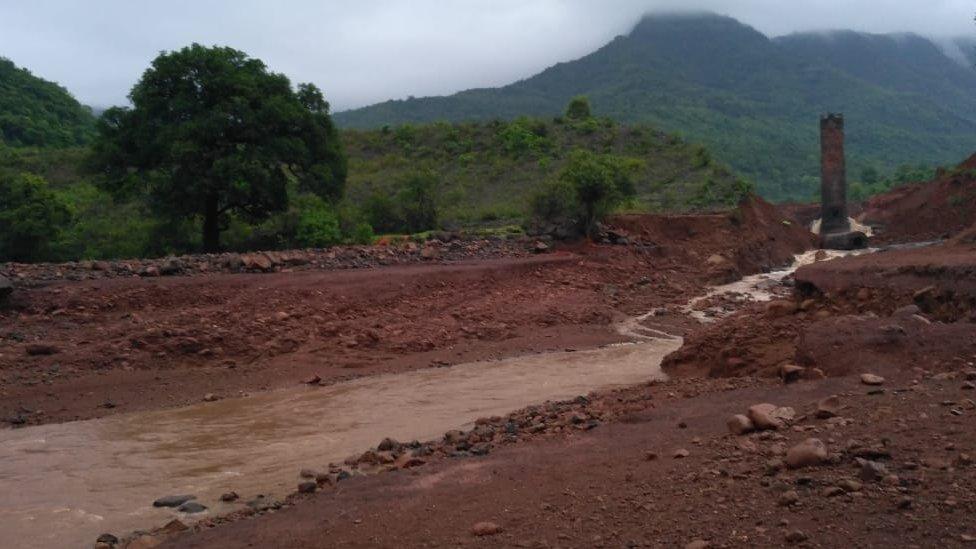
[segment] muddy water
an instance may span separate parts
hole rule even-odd
[[[325,466],[376,445],[385,435],[404,440],[436,438],[448,430],[466,426],[479,417],[497,415],[549,399],[566,399],[603,387],[633,384],[663,376],[659,368],[663,357],[681,346],[681,338],[654,338],[652,333],[630,325],[621,327],[641,343],[612,346],[592,351],[553,353],[368,378],[330,387],[287,390],[169,410],[122,415],[103,419],[0,432],[0,547],[89,547],[102,532],[120,534],[164,524],[178,513],[152,508],[151,501],[164,495],[193,494],[215,514],[235,509],[217,502],[220,494],[233,489],[246,500],[260,493],[281,496],[295,490],[300,468]]]

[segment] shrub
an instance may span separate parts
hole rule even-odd
[[[591,109],[589,99],[585,96],[577,96],[572,98],[567,107],[565,117],[571,120],[585,120],[592,117]]]
[[[8,174],[0,174],[0,260],[25,261],[34,261],[50,259],[50,244],[59,238],[62,231],[71,221],[70,211],[64,202],[48,188],[46,181],[39,176],[26,174]]]
[[[313,195],[302,195],[297,202],[299,213],[295,230],[294,243],[299,247],[322,248],[342,243],[342,232],[340,228],[339,219],[332,207],[326,202],[317,196]]]

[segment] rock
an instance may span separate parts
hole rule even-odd
[[[789,507],[799,503],[800,498],[798,493],[794,490],[790,490],[783,493],[779,498],[778,503],[780,506]]]
[[[747,412],[748,419],[750,419],[757,430],[776,430],[785,427],[785,423],[776,414],[777,406],[767,403],[752,405]]]
[[[851,479],[844,479],[838,483],[838,486],[846,492],[857,492],[861,491],[862,487],[861,483],[855,480]]]
[[[814,438],[809,438],[803,442],[794,446],[788,450],[785,458],[785,462],[789,468],[794,469],[819,465],[827,461],[828,457],[828,453],[825,445],[821,440]]]
[[[189,501],[196,499],[196,496],[190,495],[173,495],[160,498],[153,502],[153,507],[178,507]]]
[[[190,528],[178,519],[174,519],[161,528],[162,532],[169,534],[174,534],[186,531]]]
[[[377,447],[377,451],[386,452],[397,450],[401,447],[400,443],[393,439],[388,437],[383,439]]]
[[[549,251],[549,246],[545,243],[541,241],[537,241],[533,246],[533,253],[543,253]]]
[[[194,514],[203,512],[207,510],[206,506],[194,501],[190,501],[185,503],[178,508],[178,511],[188,514]]]
[[[97,542],[92,546],[93,548],[94,549],[112,549],[114,546],[107,543],[101,542]]]
[[[711,547],[710,543],[704,540],[697,539],[692,541],[685,545],[685,549],[707,549]]]
[[[398,457],[395,463],[396,467],[400,469],[406,469],[421,466],[427,463],[426,461],[420,457],[411,455],[408,452]]]
[[[13,293],[13,285],[11,281],[5,277],[0,276],[0,301],[4,300]]]
[[[791,544],[796,544],[801,543],[808,540],[808,536],[803,532],[799,530],[791,530],[785,537],[786,541]]]
[[[686,449],[677,449],[673,454],[673,458],[676,459],[682,459],[690,456],[690,452]]]
[[[755,430],[755,426],[752,421],[746,416],[741,414],[737,414],[728,419],[727,426],[730,432],[734,435],[738,436],[749,433]]]
[[[160,276],[160,272],[158,268],[154,265],[148,265],[140,270],[138,274],[142,277],[156,277]]]
[[[828,498],[838,496],[845,493],[844,489],[838,486],[831,486],[833,487],[828,487],[823,490],[822,493],[823,496]]]
[[[311,469],[302,469],[299,473],[299,477],[305,479],[311,479],[316,478],[318,473]]]
[[[768,303],[765,307],[766,315],[773,318],[777,318],[794,314],[797,310],[797,304],[790,300],[775,300]]]
[[[303,383],[309,385],[319,385],[322,380],[322,378],[318,375],[312,375],[304,380]]]
[[[220,501],[228,503],[236,501],[239,499],[239,495],[235,492],[231,491],[223,494],[220,497]]]
[[[861,469],[859,475],[860,479],[866,482],[876,482],[885,477],[888,473],[887,469],[883,464],[869,460],[861,460]]]
[[[299,493],[309,494],[313,493],[317,490],[318,486],[316,482],[312,481],[305,482],[299,483],[297,489]]]
[[[477,537],[482,537],[496,535],[503,531],[502,527],[495,523],[486,521],[477,523],[471,529],[472,534]]]
[[[780,376],[784,383],[788,384],[793,383],[799,380],[803,377],[805,370],[803,367],[792,364],[786,364],[780,367]]]
[[[270,257],[262,253],[257,253],[255,254],[244,254],[241,258],[244,268],[248,270],[256,270],[266,272],[273,270],[273,263]]]
[[[872,386],[877,386],[882,385],[886,380],[882,377],[874,374],[868,373],[863,373],[860,377],[862,384]]]
[[[205,402],[214,402],[220,399],[219,398],[219,397],[213,393],[207,393],[203,398],[204,403]]]
[[[25,349],[26,354],[30,356],[47,356],[56,354],[60,352],[59,348],[53,345],[49,344],[38,343],[28,345]]]
[[[425,245],[421,250],[420,254],[421,258],[429,260],[436,259],[440,254],[440,250],[437,248],[429,245]]]
[[[817,404],[817,409],[815,413],[815,416],[820,419],[828,419],[836,416],[841,408],[841,402],[838,396],[833,395],[820,400]]]
[[[114,545],[119,543],[119,538],[112,534],[108,533],[104,533],[98,537],[96,541],[99,543],[105,543],[109,545]]]
[[[164,276],[170,276],[178,274],[183,271],[183,263],[178,259],[174,257],[169,257],[162,262],[159,267],[159,273]]]

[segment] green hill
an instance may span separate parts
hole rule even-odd
[[[93,135],[95,119],[90,110],[80,104],[61,86],[34,76],[26,69],[17,68],[10,60],[0,57],[0,145],[17,146],[47,146],[62,147],[86,144]]]
[[[520,221],[526,213],[529,199],[544,182],[555,177],[565,165],[570,153],[577,148],[614,156],[639,165],[634,181],[638,195],[631,207],[640,210],[682,210],[721,207],[735,202],[747,185],[731,172],[729,168],[713,160],[708,149],[644,125],[624,126],[605,119],[590,119],[581,121],[520,118],[510,122],[495,121],[454,124],[403,125],[394,129],[372,130],[344,130],[342,135],[349,160],[348,200],[357,207],[367,208],[372,197],[394,196],[405,176],[417,172],[432,172],[439,182],[437,205],[442,222],[451,225],[475,225],[487,222]]]
[[[930,41],[913,35],[882,36],[847,33],[800,34],[772,39],[730,18],[711,15],[646,17],[626,36],[618,37],[601,49],[578,60],[558,64],[537,75],[502,88],[471,90],[450,96],[393,101],[335,115],[342,126],[364,128],[426,121],[507,119],[522,115],[555,116],[573,95],[588,94],[598,114],[623,121],[648,122],[667,131],[681,132],[692,140],[705,143],[735,169],[755,179],[762,194],[773,199],[806,199],[814,195],[818,179],[818,116],[825,111],[845,112],[848,122],[849,158],[852,175],[870,167],[889,173],[902,164],[952,162],[976,149],[976,79],[976,72],[948,57]]]

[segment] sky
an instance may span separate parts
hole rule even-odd
[[[0,54],[39,76],[62,84],[85,104],[101,107],[126,104],[128,92],[157,53],[177,49],[194,42],[231,46],[263,60],[273,71],[286,74],[295,82],[312,82],[322,88],[335,111],[411,96],[443,95],[470,88],[504,85],[532,75],[553,64],[586,55],[618,35],[627,33],[644,13],[681,10],[709,11],[732,16],[770,36],[813,30],[848,29],[871,32],[914,32],[932,37],[976,36],[976,2],[965,0],[229,0],[0,0]]]

